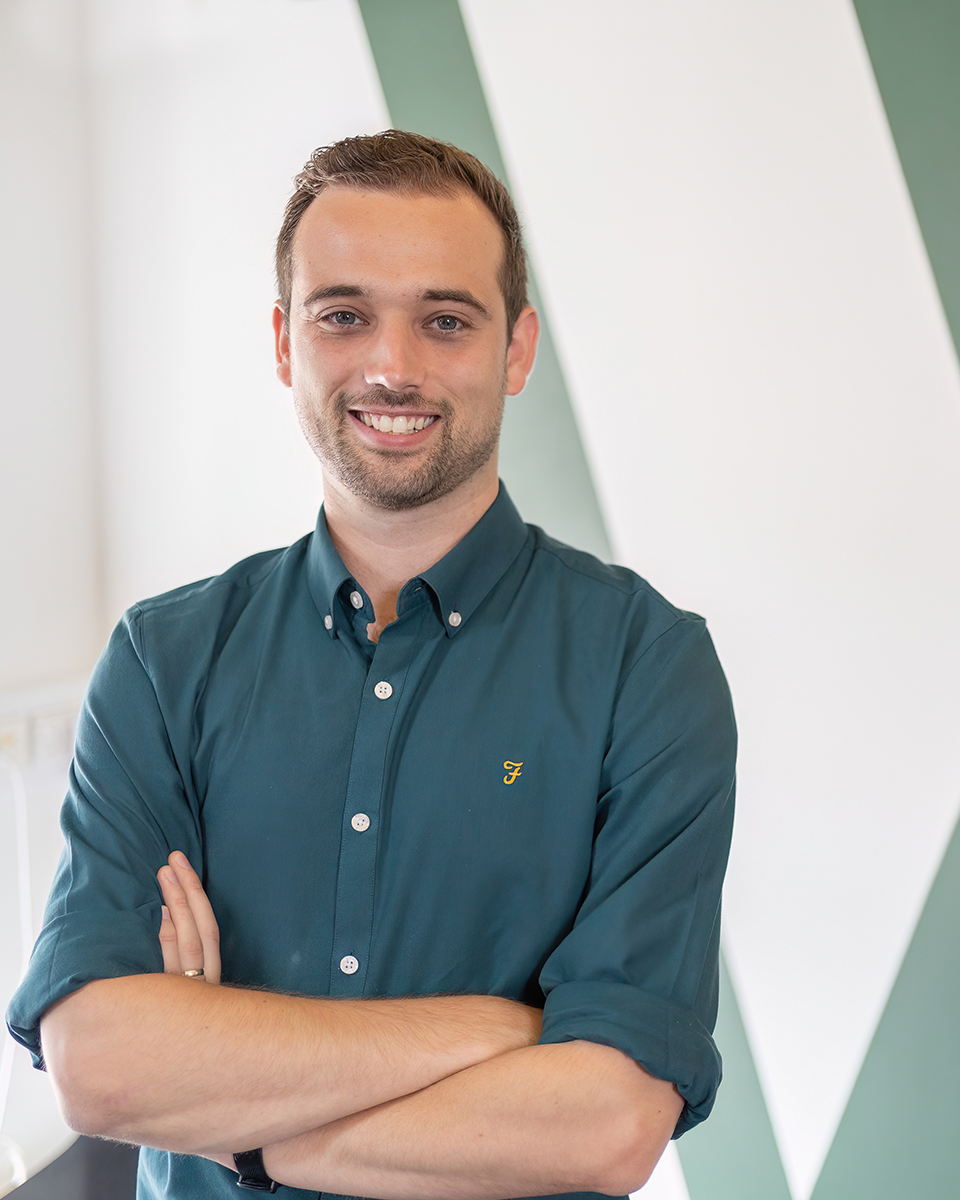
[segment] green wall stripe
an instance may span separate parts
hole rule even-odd
[[[723,1057],[724,1070],[723,1081],[713,1112],[707,1121],[678,1142],[678,1151],[691,1200],[791,1200],[791,1195],[733,987],[724,963],[721,967],[721,1000],[716,1035]]]
[[[951,1200],[960,1193],[960,1143],[956,1094],[960,1065],[960,823],[953,834],[813,1194],[813,1200],[846,1200],[861,1196],[877,1200],[902,1200],[906,1197],[921,1197],[925,1200]]]
[[[455,143],[475,154],[506,182],[506,171],[463,19],[458,0],[358,0],[390,114],[396,125]]]
[[[853,0],[954,342],[960,352],[960,99],[960,4],[955,0]]]
[[[475,154],[510,185],[457,0],[358,0],[393,125],[455,143]],[[508,400],[500,451],[500,472],[525,519],[546,527],[552,535],[610,560],[610,545],[569,396],[534,279],[530,298],[540,311],[543,328],[535,372],[521,396]]]

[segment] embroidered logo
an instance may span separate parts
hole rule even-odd
[[[518,776],[522,774],[521,769],[523,762],[513,762],[508,760],[503,763],[504,769],[509,772],[504,778],[504,784],[509,785],[514,783]]]

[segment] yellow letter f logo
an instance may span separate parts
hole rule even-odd
[[[508,785],[512,785],[521,773],[522,762],[517,762],[505,761],[503,765],[505,770],[510,774],[504,776],[504,783]]]

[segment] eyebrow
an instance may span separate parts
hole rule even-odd
[[[303,301],[303,307],[308,308],[323,300],[334,298],[365,298],[370,295],[365,289],[357,285],[347,284],[335,284],[329,286],[319,287],[313,290]]]
[[[422,293],[421,299],[429,301],[446,301],[460,304],[472,309],[488,320],[493,320],[492,315],[486,306],[469,291],[458,289],[428,289]],[[360,285],[342,283],[319,287],[313,290],[303,301],[303,308],[310,308],[323,300],[343,298],[369,298],[370,293]]]
[[[448,301],[461,304],[474,310],[486,319],[491,320],[492,315],[483,303],[468,291],[456,289],[429,289],[422,294],[423,299],[433,301]]]

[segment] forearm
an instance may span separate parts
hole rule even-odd
[[[654,1078],[616,1049],[583,1042],[528,1047],[467,1069],[421,1091],[265,1149],[265,1167],[278,1182],[307,1189],[396,1200],[423,1200],[430,1197],[466,1200],[593,1191],[622,1195],[643,1185],[671,1136],[683,1104],[674,1086]]]
[[[276,1141],[413,1092],[494,1055],[537,1040],[539,1013],[497,997],[434,997],[393,1000],[345,1001],[299,997],[225,987],[209,987],[198,981],[158,974],[95,981],[54,1006],[44,1018],[42,1029],[45,1059],[68,1121],[81,1131],[188,1153],[243,1149]]]

